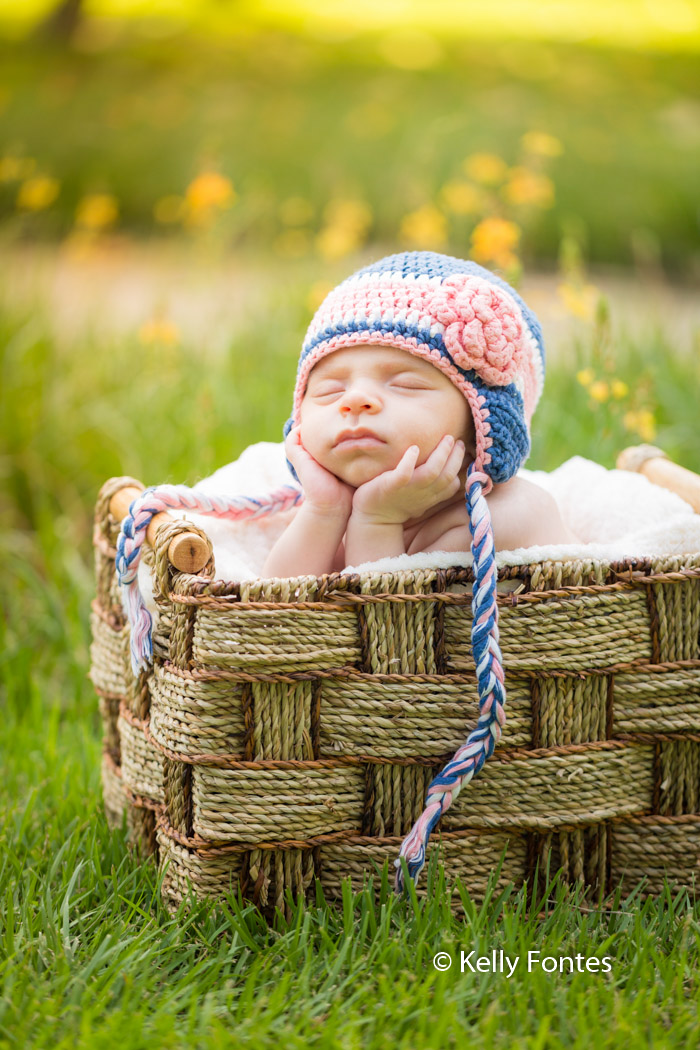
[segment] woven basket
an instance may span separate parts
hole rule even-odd
[[[159,615],[152,672],[134,679],[113,564],[119,524],[109,516],[109,497],[133,478],[108,481],[98,499],[95,533],[97,596],[93,606],[92,672],[104,722],[103,794],[109,820],[119,823],[126,809],[132,839],[161,860],[165,902],[176,907],[192,884],[198,896],[222,894],[240,885],[245,896],[267,911],[284,907],[285,889],[304,894],[318,877],[327,898],[336,898],[348,873],[356,886],[384,860],[393,861],[404,836],[422,811],[428,783],[465,739],[478,718],[478,696],[470,643],[472,570],[457,568],[226,583],[214,579],[213,559],[199,577],[176,572],[168,562],[167,547],[177,529],[197,530],[182,521],[159,529],[152,558]],[[604,894],[620,883],[627,892],[645,876],[647,893],[660,892],[665,876],[675,887],[693,887],[700,856],[700,559],[699,555],[654,560],[550,562],[504,569],[499,572],[499,624],[507,687],[507,723],[492,758],[446,813],[432,837],[448,876],[459,875],[475,899],[483,896],[489,876],[507,846],[499,884],[533,885],[535,868],[555,870]]]

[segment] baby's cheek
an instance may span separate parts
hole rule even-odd
[[[300,433],[303,445],[310,449],[312,445],[318,444],[319,430],[318,422],[314,420],[313,412],[308,410],[304,411],[304,407],[302,403],[299,418]]]

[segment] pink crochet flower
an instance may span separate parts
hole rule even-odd
[[[465,370],[472,369],[490,385],[505,386],[512,382],[521,367],[524,350],[523,341],[523,320],[517,304],[505,291],[477,276],[454,275],[446,279],[435,292],[431,304],[431,312],[445,327],[443,338],[447,349],[457,365]]]

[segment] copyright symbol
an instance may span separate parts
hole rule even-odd
[[[438,952],[433,959],[433,965],[436,970],[445,971],[451,967],[452,963],[451,956],[445,952]]]

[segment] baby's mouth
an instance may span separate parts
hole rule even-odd
[[[336,444],[335,450],[346,451],[354,449],[366,449],[378,447],[386,443],[376,437],[364,436],[360,437],[354,437],[346,438]]]
[[[341,432],[334,446],[335,449],[368,448],[377,447],[386,443],[373,432],[367,428],[358,428],[354,431],[348,430]]]

